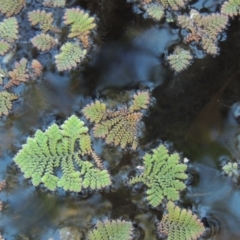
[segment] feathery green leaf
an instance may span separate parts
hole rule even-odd
[[[191,65],[193,58],[193,57],[190,52],[191,51],[185,50],[178,46],[174,49],[174,51],[171,55],[167,57],[167,59],[169,62],[169,63],[173,70],[177,71],[175,72],[180,72],[187,68]]]
[[[48,13],[44,10],[34,10],[28,13],[28,19],[31,24],[31,25],[35,26],[35,25],[39,24],[39,28],[46,32],[50,30],[55,31],[56,27],[55,29],[53,25],[52,26],[53,20],[52,13],[50,12]]]
[[[17,100],[18,98],[18,96],[14,94],[10,93],[6,91],[2,91],[1,93],[0,91],[0,116],[4,115],[8,115],[9,114],[9,110],[13,109],[12,108],[12,102],[13,100]]]
[[[64,23],[67,25],[71,25],[70,33],[68,36],[69,38],[80,37],[81,35],[85,35],[87,34],[96,27],[95,20],[94,18],[89,16],[89,14],[84,12],[84,11],[79,8],[72,8],[70,9],[66,9],[64,16]]]
[[[150,204],[154,207],[158,206],[162,201],[165,197],[170,200],[174,201],[179,199],[179,191],[183,190],[186,187],[182,180],[188,179],[185,173],[187,165],[179,163],[180,156],[176,153],[169,156],[167,148],[163,145],[160,145],[158,148],[154,149],[152,155],[148,154],[143,157],[144,167],[144,172],[139,176],[135,177],[130,180],[130,184],[134,184],[138,182],[142,182],[148,187],[147,194],[147,198]]]
[[[107,144],[113,144],[116,146],[121,146],[121,148],[125,148],[128,144],[132,144],[132,149],[136,149],[138,144],[137,135],[138,125],[143,115],[140,111],[142,109],[147,109],[150,99],[148,92],[139,92],[133,96],[133,102],[129,109],[125,108],[120,109],[115,111],[106,110],[106,105],[98,101],[86,106],[83,110],[85,117],[95,124],[93,131],[94,136],[98,138],[105,138]]]
[[[15,17],[11,17],[11,18],[4,19],[4,21],[0,23],[0,38],[8,42],[12,42],[18,39],[18,23],[16,18]]]
[[[88,105],[83,109],[84,116],[89,120],[92,122],[97,123],[101,122],[100,121],[105,119],[106,111],[106,105],[97,100],[96,102]]]
[[[184,209],[182,210],[177,206],[175,206],[173,202],[169,201],[167,205],[168,214],[165,214],[162,219],[159,225],[158,230],[161,234],[168,236],[167,240],[195,240],[201,236],[205,230],[203,225],[198,218],[197,215],[193,214],[192,211],[188,210],[188,211]]]
[[[159,21],[163,18],[164,14],[164,9],[162,5],[158,3],[149,3],[151,4],[147,4],[143,6],[146,11],[146,12],[148,16],[149,17],[157,21]]]
[[[1,0],[0,8],[0,12],[5,15],[7,16],[5,17],[9,17],[13,15],[18,14],[22,8],[23,7],[25,6],[25,0]]]
[[[227,0],[229,1],[225,1],[221,7],[221,13],[226,15],[230,17],[232,17],[240,15],[240,1],[238,0]]]
[[[39,50],[43,51],[47,51],[51,49],[51,48],[55,46],[56,42],[54,38],[48,34],[42,33],[38,35],[31,39],[32,44]]]
[[[66,3],[66,0],[44,0],[43,3],[44,6],[49,7],[64,7]]]
[[[96,225],[96,229],[93,230],[89,232],[88,237],[89,240],[104,240],[108,239],[115,240],[130,240],[132,239],[132,235],[133,227],[131,222],[124,221],[118,220],[114,220],[110,221],[106,221],[104,222],[98,221]]]
[[[79,45],[73,43],[67,42],[62,46],[60,50],[61,52],[57,55],[55,57],[56,64],[58,71],[70,70],[71,69],[77,66],[77,63],[80,63],[81,61],[85,56],[87,52],[84,48],[83,50]]]
[[[82,188],[100,189],[111,184],[110,176],[106,170],[102,170],[95,168],[93,164],[82,159],[83,155],[88,154],[79,147],[85,144],[80,144],[82,138],[87,141],[91,138],[88,134],[88,129],[80,119],[73,115],[69,118],[59,127],[55,124],[52,125],[44,132],[38,129],[33,138],[29,137],[26,144],[24,144],[22,148],[15,157],[14,160],[23,172],[25,178],[32,178],[33,185],[36,186],[41,183],[50,190],[54,190],[58,187],[62,187],[66,191],[80,192]],[[55,169],[60,167],[62,171],[62,176],[58,177],[55,172]],[[90,148],[89,153],[94,152]],[[88,147],[89,149],[89,142],[87,142]]]
[[[0,41],[0,55],[3,55],[8,52],[11,47],[12,46],[8,43],[4,41]]]

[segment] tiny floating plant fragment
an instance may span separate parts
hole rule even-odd
[[[69,70],[76,67],[78,62],[79,64],[81,61],[85,56],[87,52],[87,50],[81,48],[78,44],[67,42],[60,48],[60,53],[57,55],[55,57],[56,66],[59,72],[60,71]]]
[[[17,100],[18,98],[18,96],[14,94],[10,93],[6,91],[1,91],[0,94],[0,116],[5,115],[7,116],[9,113],[9,112],[12,108],[12,101]]]
[[[105,104],[98,101],[94,103],[87,105],[83,110],[84,116],[88,119],[95,124],[93,131],[94,136],[98,138],[102,138],[106,139],[106,143],[110,144],[112,143],[116,146],[121,146],[121,148],[125,148],[129,143],[135,151],[138,145],[137,137],[138,133],[138,125],[143,115],[139,110],[146,109],[148,106],[150,101],[149,92],[140,92],[134,95],[134,99],[132,105],[128,108],[123,108],[116,111],[111,111],[107,109]]]
[[[22,82],[26,82],[29,78],[29,75],[27,73],[27,59],[23,58],[20,61],[15,63],[15,69],[12,71],[8,72],[8,74],[11,78],[9,82],[3,87],[6,89],[12,87],[14,85],[18,85]]]
[[[177,206],[175,206],[173,202],[169,201],[167,205],[168,214],[165,214],[162,219],[159,225],[158,230],[160,234],[166,235],[168,240],[195,240],[199,238],[203,233],[205,230],[203,225],[196,215],[191,211],[189,210],[181,209]]]
[[[10,50],[11,46],[8,42],[2,41],[0,39],[0,55],[4,55],[6,53]]]
[[[47,51],[49,50],[56,45],[56,42],[54,38],[48,34],[42,33],[38,35],[31,39],[31,41],[35,48],[36,47],[38,50],[43,51]]]
[[[118,220],[113,220],[111,221],[106,221],[104,222],[98,221],[96,225],[96,229],[92,230],[88,235],[88,239],[91,240],[104,240],[108,239],[115,240],[131,240],[132,238],[133,227],[131,222],[124,221]]]
[[[202,47],[208,54],[212,54],[213,55],[217,54],[218,50],[217,41],[218,43],[218,36],[226,27],[228,22],[228,18],[226,15],[220,14],[201,15],[198,11],[197,11],[193,9],[190,11],[190,15],[189,17],[184,15],[179,15],[177,20],[180,27],[187,29],[190,33],[185,39],[186,42],[190,42],[194,41],[197,43],[201,43]]]
[[[0,12],[6,16],[6,17],[10,17],[11,16],[19,13],[21,9],[25,6],[25,0],[1,0],[0,8]]]
[[[11,17],[11,18],[4,19],[4,21],[0,23],[0,39],[1,37],[3,41],[4,40],[10,43],[11,43],[18,39],[18,23],[16,18],[15,17]]]
[[[190,52],[190,51],[184,49],[178,46],[174,49],[174,52],[169,56],[167,58],[172,69],[176,71],[176,72],[180,72],[187,68],[191,65],[193,58],[193,57]]]
[[[66,0],[44,0],[43,3],[44,6],[49,7],[64,7],[66,3]]]
[[[186,168],[187,170],[187,165],[179,163],[180,158],[178,153],[169,155],[167,148],[163,145],[160,145],[158,148],[154,149],[152,155],[147,153],[143,158],[144,168],[144,172],[138,176],[132,178],[128,183],[133,184],[140,182],[144,183],[148,187],[147,194],[147,199],[153,207],[157,207],[162,201],[165,197],[170,200],[174,201],[179,199],[179,191],[184,190],[186,187],[182,180],[187,179],[187,174],[185,174]]]
[[[24,178],[32,178],[32,182],[35,187],[42,183],[47,188],[52,191],[61,186],[66,191],[80,192],[82,188],[101,189],[111,184],[110,175],[106,170],[102,170],[102,166],[101,163],[91,147],[90,137],[88,133],[88,128],[84,126],[84,122],[73,115],[66,120],[60,127],[55,124],[52,125],[44,132],[38,129],[33,138],[29,137],[26,144],[23,145],[21,150],[17,154],[14,159],[16,163],[20,168],[24,174]],[[98,168],[94,166],[91,162],[83,160],[84,155],[91,155],[97,163]],[[60,177],[55,174],[55,169],[60,167],[63,173]]]
[[[154,20],[159,21],[163,18],[164,14],[164,10],[163,6],[158,3],[152,3],[148,4],[143,6],[143,7],[146,11],[146,13],[148,17],[153,19]]]
[[[38,77],[42,75],[43,66],[42,65],[38,60],[34,59],[33,60],[31,64],[31,67],[33,74],[32,73],[33,77]]]
[[[53,17],[51,12],[48,12],[48,13],[44,10],[34,10],[28,13],[28,19],[31,25],[34,26],[38,25],[39,23],[39,28],[45,32],[49,31],[51,31],[49,30],[58,32],[60,30],[58,29],[52,25],[53,23]]]
[[[227,0],[229,1],[225,1],[221,7],[221,13],[226,15],[230,17],[239,16],[240,14],[240,1],[238,0]]]
[[[226,174],[230,177],[232,177],[233,182],[238,182],[239,177],[240,175],[239,171],[238,164],[237,162],[233,163],[229,162],[229,163],[223,166],[223,168],[222,168],[225,173]]]

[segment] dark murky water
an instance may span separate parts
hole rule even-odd
[[[238,18],[232,21],[227,33],[227,40],[220,43],[221,54],[215,58],[207,56],[201,59],[196,59],[193,65],[183,73],[175,75],[163,63],[163,58],[168,48],[181,41],[177,28],[168,24],[158,24],[144,20],[141,16],[132,13],[131,5],[121,1],[115,4],[107,1],[82,1],[68,2],[69,6],[80,6],[88,9],[99,16],[103,35],[102,43],[93,52],[90,60],[83,70],[77,70],[59,74],[52,68],[54,49],[49,53],[40,54],[30,50],[28,39],[36,35],[29,28],[25,19],[20,15],[25,33],[19,44],[17,52],[10,64],[24,56],[30,59],[37,57],[45,63],[45,71],[41,82],[32,82],[18,87],[13,91],[21,93],[20,99],[15,103],[12,116],[0,120],[0,136],[1,178],[7,180],[8,188],[0,194],[0,199],[5,203],[0,224],[3,235],[6,239],[62,239],[77,239],[84,238],[87,232],[98,220],[122,218],[133,221],[135,229],[134,239],[154,240],[159,238],[156,234],[156,223],[160,220],[163,213],[161,207],[155,209],[149,208],[144,198],[144,190],[128,188],[126,182],[139,164],[139,160],[144,153],[154,147],[161,141],[167,141],[170,146],[189,158],[192,180],[186,191],[182,193],[180,205],[197,212],[208,229],[206,239],[240,239],[240,212],[239,208],[240,198],[240,187],[221,172],[221,168],[225,158],[239,159],[240,152],[236,143],[239,132],[238,109],[235,104],[240,98],[240,31]],[[13,162],[13,158],[29,135],[33,135],[36,129],[45,129],[54,122],[61,124],[67,117],[74,113],[82,117],[81,110],[86,104],[98,97],[109,100],[115,97],[115,101],[120,101],[119,94],[124,97],[125,90],[151,89],[155,102],[144,118],[145,127],[138,151],[122,150],[104,145],[102,141],[94,140],[94,147],[101,158],[107,160],[106,164],[113,178],[113,187],[100,193],[87,191],[76,194],[62,192],[50,193],[41,188],[34,188],[30,181],[23,179],[23,175]],[[197,1],[191,4],[197,8],[215,11],[221,1]],[[33,1],[28,11],[40,6],[38,2]],[[221,93],[219,90],[232,75],[233,77]]]

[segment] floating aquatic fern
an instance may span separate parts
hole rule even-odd
[[[66,0],[44,0],[43,3],[44,6],[49,7],[64,7],[66,3]]]
[[[190,52],[190,51],[184,49],[178,46],[174,49],[174,51],[171,55],[167,57],[167,59],[169,62],[169,63],[173,70],[177,71],[175,72],[180,72],[187,68],[191,65],[193,58],[193,57]]]
[[[18,98],[18,96],[14,94],[10,93],[6,91],[2,91],[1,93],[0,91],[0,116],[4,115],[8,115],[10,110],[12,109],[12,101],[17,100]]]
[[[80,192],[83,188],[100,189],[110,185],[111,183],[110,177],[107,171],[95,167],[91,162],[82,160],[85,155],[96,155],[91,148],[91,144],[90,137],[88,133],[88,128],[84,126],[84,122],[73,115],[69,118],[59,127],[55,124],[51,125],[45,132],[38,130],[35,134],[33,138],[29,137],[26,144],[24,144],[22,148],[15,157],[14,160],[23,172],[25,178],[32,178],[33,185],[36,186],[43,182],[45,187],[51,190],[55,190],[58,187],[62,187],[66,191]],[[60,167],[62,171],[62,176],[56,176],[55,169]]]
[[[4,21],[0,23],[0,38],[8,42],[12,42],[18,39],[18,23],[16,18],[15,17],[11,17],[11,18],[4,19]]]
[[[102,138],[106,139],[106,143],[110,144],[112,143],[116,146],[121,146],[121,148],[125,148],[129,143],[135,151],[137,147],[138,143],[137,139],[137,135],[138,125],[143,115],[139,110],[145,109],[148,107],[150,99],[148,92],[140,92],[134,95],[134,99],[132,104],[129,109],[125,108],[114,111],[107,110],[105,104],[98,101],[86,106],[83,110],[84,116],[92,122],[96,123],[94,127],[93,132],[94,136],[98,138]]]
[[[98,221],[96,225],[96,229],[92,230],[88,235],[88,239],[91,240],[104,240],[108,239],[115,240],[131,240],[132,238],[133,227],[131,222],[124,221],[118,220],[113,220],[111,221],[106,221],[104,222]]]
[[[236,163],[233,163],[229,162],[229,163],[223,166],[223,168],[222,168],[225,173],[226,174],[230,177],[232,178],[233,182],[236,182],[237,183],[239,179],[240,174],[239,171],[238,163],[234,162]]]
[[[25,6],[25,0],[1,0],[0,8],[0,12],[5,15],[7,16],[5,17],[9,17],[11,16],[19,13],[21,9]]]
[[[192,211],[183,209],[182,210],[177,206],[175,206],[173,202],[169,201],[167,205],[168,214],[165,214],[162,219],[162,220],[159,225],[158,230],[160,234],[166,235],[168,240],[195,240],[199,238],[203,233],[205,229],[203,225],[198,218],[197,215],[193,214]]]
[[[0,55],[3,55],[8,52],[11,47],[11,46],[8,42],[2,41],[0,41]]]
[[[222,14],[201,15],[198,11],[197,11],[193,9],[190,11],[190,17],[183,15],[178,16],[178,24],[183,28],[185,28],[190,31],[190,33],[185,39],[186,42],[189,42],[194,41],[198,43],[201,43],[203,49],[208,53],[213,55],[217,54],[218,48],[217,46],[218,36],[226,27],[228,22],[228,17]]]
[[[29,75],[27,73],[27,59],[23,58],[20,61],[15,63],[15,69],[12,71],[8,72],[8,74],[11,78],[8,82],[4,87],[6,89],[12,87],[14,85],[18,85],[22,82],[26,82],[29,78]]]
[[[67,42],[61,47],[60,52],[59,54],[55,56],[56,65],[59,72],[60,71],[69,70],[77,66],[77,63],[80,63],[81,61],[85,56],[87,51],[86,50],[81,48],[78,44]]]
[[[232,17],[240,15],[240,1],[238,0],[227,0],[229,1],[225,1],[221,7],[221,13],[226,15]]]
[[[64,16],[64,23],[67,25],[71,25],[70,32],[68,36],[69,38],[73,38],[76,37],[80,39],[84,44],[84,45],[88,45],[88,36],[91,30],[92,30],[96,27],[95,20],[94,18],[89,16],[89,14],[78,8],[73,8],[69,9],[66,9]]]
[[[144,183],[148,187],[147,194],[147,199],[152,206],[155,207],[159,205],[165,197],[170,200],[174,201],[179,199],[179,191],[183,190],[186,186],[182,181],[188,178],[185,172],[187,168],[187,165],[179,163],[180,158],[177,153],[170,155],[169,154],[167,149],[164,145],[160,145],[159,147],[153,150],[153,154],[151,155],[147,153],[143,158],[144,167],[144,171],[142,174],[131,179],[129,183],[134,184],[140,182]]]
[[[48,34],[42,33],[38,35],[31,39],[32,44],[39,50],[43,51],[47,51],[49,50],[56,45],[56,42],[54,38]]]
[[[33,60],[31,66],[33,72],[32,76],[33,74],[33,77],[38,77],[42,75],[43,66],[42,65],[38,60],[34,59]]]
[[[163,18],[164,14],[164,9],[162,5],[158,3],[152,3],[148,4],[143,6],[143,7],[146,11],[147,16],[157,21],[159,21]]]
[[[35,26],[39,24],[39,28],[43,30],[45,32],[52,30],[53,31],[60,31],[57,28],[52,25],[53,21],[53,17],[51,12],[48,12],[48,13],[44,10],[34,10],[28,13],[28,19],[31,24],[31,25]]]
[[[186,5],[187,1],[185,0],[158,0],[158,2],[160,2],[162,4],[165,9],[170,7],[171,8],[174,10],[179,10],[177,9],[182,8]]]

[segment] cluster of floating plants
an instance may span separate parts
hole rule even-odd
[[[15,63],[15,68],[11,71],[8,72],[4,71],[0,66],[0,84],[4,84],[3,89],[0,93],[0,116],[9,114],[11,109],[12,109],[12,101],[16,100],[18,99],[18,95],[11,93],[7,90],[12,87],[18,85],[22,82],[26,82],[30,79],[35,79],[40,77],[42,73],[43,68],[40,62],[34,59],[29,65],[27,59],[23,58],[20,61]],[[3,83],[6,82],[5,84]]]
[[[83,189],[95,190],[99,190],[112,185],[110,173],[103,167],[103,163],[91,147],[91,138],[85,123],[76,116],[72,115],[60,126],[54,124],[48,127],[45,131],[37,130],[33,137],[29,137],[21,149],[14,158],[14,160],[24,174],[24,178],[31,178],[34,186],[42,185],[48,189],[53,191],[61,187],[66,191],[79,192]],[[124,108],[113,111],[107,109],[106,104],[98,101],[83,108],[83,112],[87,119],[94,123],[93,136],[104,138],[108,144],[112,143],[123,148],[129,147],[134,150],[138,147],[137,134],[139,130],[136,125],[141,120],[142,116],[141,110],[149,108],[150,98],[149,92],[145,91],[134,94],[132,103],[128,108]],[[188,165],[180,163],[180,157],[178,153],[169,154],[167,148],[163,145],[153,149],[153,154],[147,154],[143,157],[144,169],[143,173],[129,180],[130,186],[139,182],[145,183],[147,190],[147,199],[152,207],[156,207],[163,203],[164,198],[169,201],[175,201],[179,200],[180,196],[179,192],[187,188],[184,182],[187,178],[186,170]],[[158,229],[159,233],[169,236],[168,239],[195,239],[203,233],[204,227],[198,218],[190,211],[181,210],[171,202],[169,202],[167,208],[169,213],[163,217]],[[118,239],[132,239],[132,233],[134,230],[131,222],[117,220],[115,221],[98,222],[96,228],[90,232],[88,238],[92,240]],[[90,162],[85,156],[91,156],[94,161]],[[62,173],[59,176],[59,167]]]
[[[116,109],[109,109],[103,101],[97,100],[81,109],[84,117],[94,125],[92,137],[85,122],[75,115],[70,116],[62,125],[53,124],[44,131],[38,129],[33,137],[28,137],[26,142],[14,157],[14,161],[24,174],[24,178],[31,179],[33,186],[44,186],[47,190],[56,191],[61,188],[65,191],[78,193],[85,189],[92,191],[101,191],[105,188],[111,187],[113,178],[110,173],[104,166],[104,162],[96,153],[92,145],[92,138],[102,138],[107,144],[135,151],[139,146],[140,124],[144,115],[150,104],[150,93],[146,91],[140,91],[134,95],[132,102],[124,107]],[[128,183],[131,188],[138,183],[142,183],[146,192],[146,198],[151,207],[156,208],[161,206],[167,210],[157,228],[158,234],[170,240],[197,239],[202,235],[205,229],[199,218],[191,210],[181,209],[175,205],[180,198],[180,194],[186,187],[185,181],[188,177],[186,173],[187,165],[182,163],[178,153],[170,154],[164,145],[159,145],[150,153],[146,153],[143,157],[142,173],[129,179]],[[66,0],[43,0],[41,8],[31,11],[27,11],[27,18],[32,28],[36,33],[30,40],[33,47],[40,52],[50,51],[59,47],[60,51],[54,55],[56,70],[60,72],[76,68],[87,55],[93,44],[92,35],[97,26],[95,17],[91,17],[87,11],[78,7],[70,8],[65,8]],[[192,8],[189,14],[181,15],[177,11],[186,6],[187,1],[179,0],[175,1],[169,0],[130,0],[144,16],[159,22],[166,16],[166,12],[172,12],[173,19],[180,28],[186,30],[187,34],[184,38],[184,43],[175,47],[172,53],[165,58],[173,70],[180,72],[190,66],[193,61],[194,57],[191,51],[190,43],[194,43],[202,48],[208,54],[215,55],[219,52],[218,45],[219,37],[226,27],[230,17],[239,15],[240,4],[236,1],[227,1],[222,4],[220,13],[204,15]],[[12,101],[17,100],[18,96],[8,90],[22,83],[40,78],[44,65],[36,59],[32,60],[23,58],[14,63],[14,69],[6,69],[6,65],[0,67],[0,82],[3,86],[0,92],[0,116],[9,114],[12,108]],[[19,27],[20,23],[15,16],[28,7],[25,0],[1,0],[0,11],[6,18],[0,23],[0,55],[5,56],[16,49],[20,38]],[[97,221],[96,228],[88,232],[88,240],[103,240],[107,239],[122,240],[132,239],[135,231],[131,221],[118,220]],[[238,163],[229,163],[223,167],[224,172],[235,179],[239,177]],[[52,8],[62,8],[61,24],[56,25]],[[68,29],[66,37],[63,28]]]
[[[193,61],[193,58],[190,44],[193,43],[200,46],[206,54],[215,55],[219,53],[218,43],[219,37],[227,27],[229,21],[229,17],[238,16],[239,14],[240,5],[238,1],[225,1],[221,7],[221,11],[219,13],[207,14],[202,14],[196,10],[190,8],[189,14],[180,15],[177,11],[181,8],[186,8],[187,1],[178,0],[176,1],[169,0],[165,1],[159,0],[128,0],[128,2],[133,2],[135,11],[138,13],[143,13],[144,18],[150,18],[157,22],[161,21],[164,17],[168,18],[169,11],[172,16],[171,21],[173,21],[182,29],[186,29],[187,33],[187,36],[183,35],[184,41],[184,48],[181,47],[182,44],[176,47],[174,51],[166,59],[171,67],[176,72],[181,72],[190,66]]]
[[[91,46],[91,41],[90,37],[92,30],[96,28],[95,18],[90,16],[87,12],[79,8],[72,8],[63,10],[64,12],[62,19],[63,24],[70,27],[67,39],[73,39],[73,41],[67,40],[67,42],[58,42],[59,37],[55,38],[56,34],[61,35],[63,30],[54,24],[55,20],[52,12],[45,10],[46,8],[59,7],[65,7],[65,1],[50,0],[46,1],[43,1],[43,9],[32,10],[27,13],[28,20],[32,27],[37,27],[42,31],[30,40],[35,48],[36,48],[40,51],[48,51],[57,45],[61,45],[60,52],[55,57],[56,61],[55,61],[58,72],[59,71],[69,70],[75,67],[83,60]],[[26,8],[25,0],[15,1],[17,0],[2,0],[0,8],[0,12],[6,16],[3,22],[0,23],[0,55],[4,55],[12,49],[16,44],[16,40],[20,37],[18,34],[19,23],[14,15],[18,14],[23,8]]]

